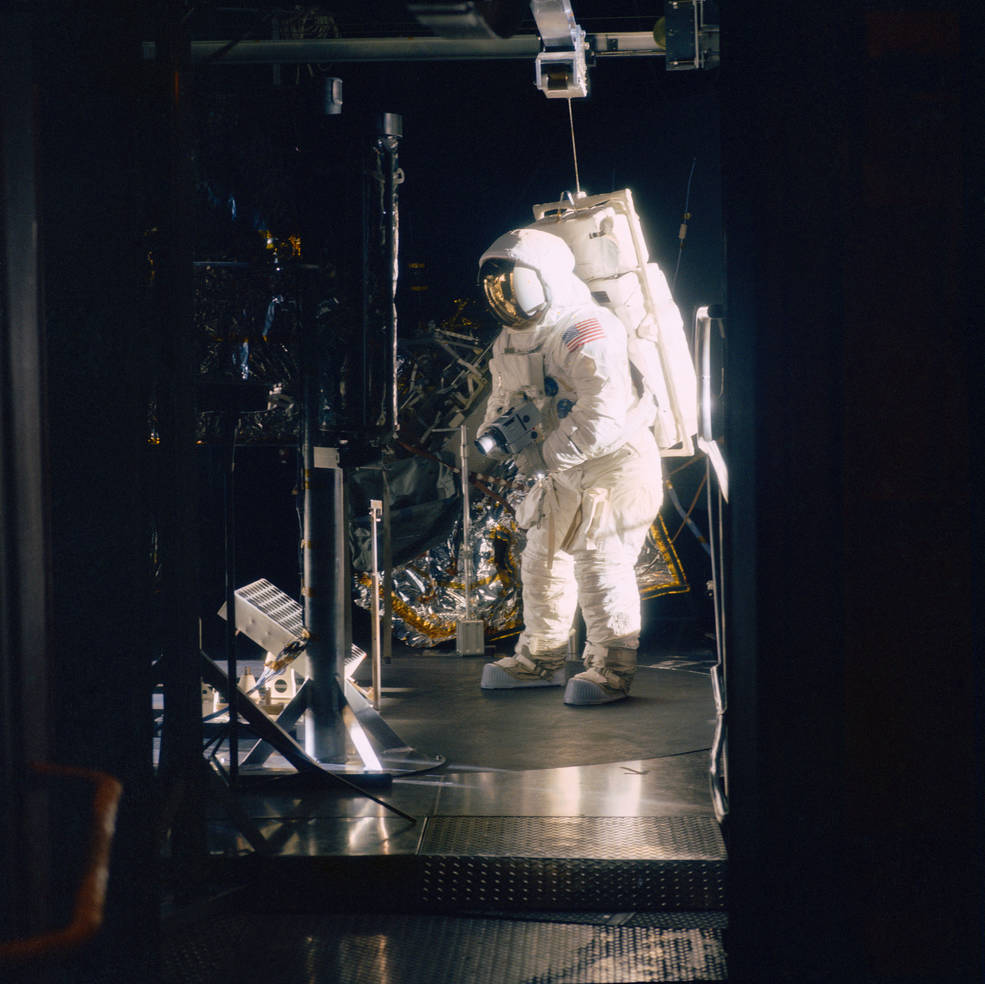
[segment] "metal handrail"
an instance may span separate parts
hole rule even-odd
[[[123,787],[117,779],[105,773],[80,768],[35,762],[31,767],[32,771],[43,776],[84,779],[94,785],[88,852],[85,868],[76,894],[70,922],[64,927],[22,939],[0,943],[0,963],[11,963],[58,955],[77,949],[94,937],[103,924],[112,842],[115,833],[117,813]]]

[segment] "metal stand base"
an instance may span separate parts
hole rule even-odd
[[[391,779],[393,775],[417,773],[440,767],[446,760],[442,755],[427,756],[410,747],[394,733],[354,684],[346,679],[343,715],[344,725],[355,754],[343,762],[332,763],[320,762],[309,755],[285,729],[294,727],[307,708],[309,687],[306,681],[276,720],[272,720],[243,692],[235,688],[236,711],[259,739],[240,763],[241,767],[261,767],[275,751],[279,753],[297,772],[316,777],[325,777],[352,785],[348,780],[355,779],[378,782]],[[202,652],[202,679],[221,693],[228,692],[228,678],[222,668],[206,654]],[[366,796],[365,790],[352,787]]]

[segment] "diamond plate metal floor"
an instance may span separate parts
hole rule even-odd
[[[466,910],[617,912],[724,911],[726,904],[726,850],[717,824],[712,817],[427,817],[418,825],[418,849],[408,852],[323,855],[270,855],[212,859],[209,876],[218,884],[252,883],[266,895],[272,909],[296,909],[300,900],[313,911],[333,911],[342,907],[397,911],[459,912]],[[375,828],[376,821],[369,818],[365,826]]]
[[[549,909],[720,910],[725,908],[725,849],[718,826],[711,817],[651,818],[540,817],[430,818],[421,844],[421,902],[448,908],[536,908]]]
[[[505,694],[486,701],[475,685],[480,663],[431,655],[401,664],[386,693],[387,721],[421,747],[447,754],[448,765],[373,788],[374,799],[270,768],[247,777],[235,794],[235,814],[214,802],[208,828],[210,854],[203,881],[233,890],[229,898],[196,919],[171,920],[165,934],[164,984],[187,984],[224,979],[301,984],[380,981],[389,984],[577,984],[725,980],[725,846],[710,803],[707,753],[715,716],[706,660],[657,658],[641,670],[640,696],[618,714],[565,710],[558,694]],[[626,757],[645,748],[651,757]]]
[[[611,860],[723,860],[724,850],[719,829],[711,818],[673,817],[522,817],[518,816],[474,817],[428,817],[420,852],[425,855],[493,856],[519,858],[557,858]]]
[[[257,916],[253,922],[228,917],[206,928],[187,933],[166,948],[163,972],[164,984],[209,984],[218,979],[235,980],[242,984],[366,984],[371,981],[392,984],[630,984],[635,982],[726,981],[726,969],[720,929],[699,927],[660,928],[411,915],[357,915]]]

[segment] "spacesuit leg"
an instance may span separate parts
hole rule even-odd
[[[586,625],[586,642],[583,659],[587,669],[569,680],[564,696],[567,704],[605,704],[627,697],[635,673],[641,623],[641,604],[634,566],[662,501],[659,449],[649,431],[636,436],[617,457],[597,463],[606,470],[593,474],[593,465],[585,466],[583,511],[588,518],[583,533],[572,546],[580,606]]]
[[[527,542],[521,557],[522,593],[525,626],[517,641],[514,653],[485,665],[480,685],[484,689],[512,689],[526,687],[561,686],[564,682],[564,665],[567,654],[568,638],[577,606],[577,591],[573,559],[570,554],[556,551],[551,556],[550,527],[546,522],[527,531]]]
[[[583,657],[586,670],[569,679],[564,696],[565,703],[575,705],[594,705],[614,702],[627,697],[635,674],[641,622],[641,605],[635,572],[635,565],[649,525],[611,535],[594,550],[579,551],[574,561],[581,607],[586,626],[586,644]]]

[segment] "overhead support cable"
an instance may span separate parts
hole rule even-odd
[[[576,196],[581,197],[581,190],[578,166],[577,149],[575,137],[571,99],[567,99],[573,157],[576,191]]]

